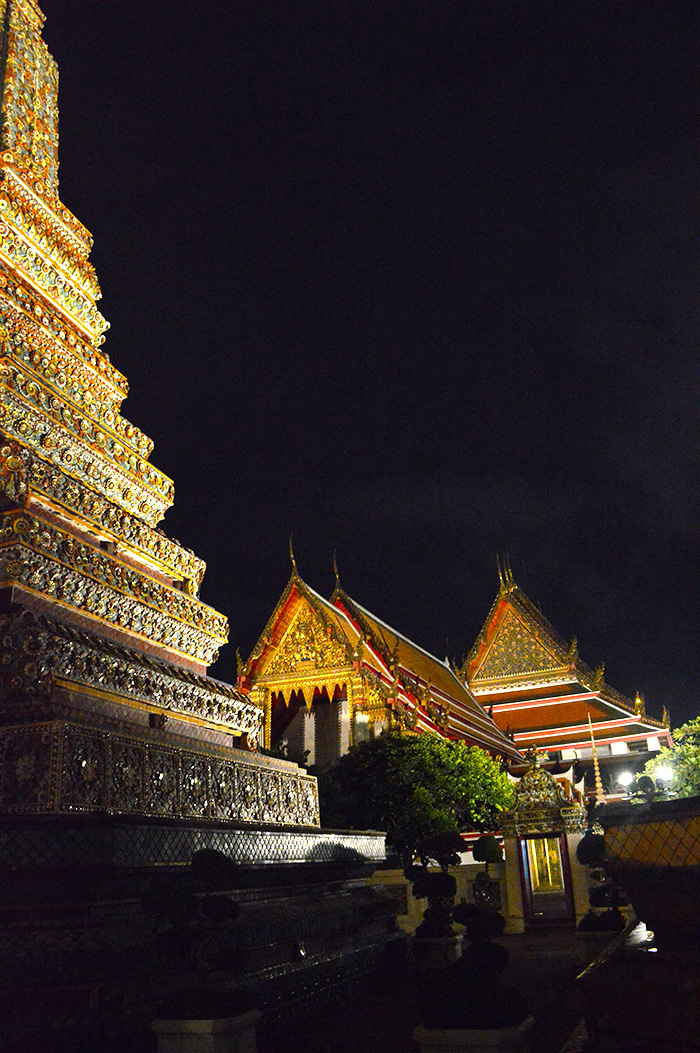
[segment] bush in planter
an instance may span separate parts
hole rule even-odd
[[[625,927],[626,922],[624,917],[619,910],[609,910],[601,911],[589,910],[578,924],[577,931],[584,933],[589,932],[609,932],[622,931]]]
[[[474,944],[489,940],[502,934],[506,924],[503,915],[498,911],[482,908],[477,905],[462,900],[453,910],[453,916],[454,920],[465,927],[467,937]]]
[[[151,1029],[157,1034],[157,1046],[159,1053],[196,1053],[203,1050],[227,1050],[231,1053],[249,1053],[257,1048],[255,1030],[261,1018],[259,1010],[252,1008],[250,998],[246,991],[232,992],[201,985],[180,991],[160,1004],[158,1017],[151,1022]]]
[[[604,861],[606,853],[606,848],[604,835],[587,830],[576,849],[576,857],[579,863],[586,866],[595,867],[600,867]]]
[[[578,924],[577,931],[584,933],[622,931],[627,923],[619,908],[629,902],[625,892],[611,881],[607,880],[602,866],[606,855],[605,835],[595,833],[589,828],[577,846],[576,853],[577,860],[584,865],[595,868],[589,876],[600,883],[589,890],[589,902],[591,908]]]
[[[497,838],[492,834],[482,834],[474,844],[472,851],[474,860],[478,862],[484,862],[485,868],[482,873],[488,878],[488,865],[503,861],[503,853],[502,848]]]
[[[226,926],[238,917],[242,908],[224,890],[229,890],[238,872],[236,865],[222,853],[211,850],[204,850],[193,855],[190,866],[176,873],[152,879],[142,893],[141,904],[144,913],[153,919],[154,932],[163,955],[184,960],[197,972],[202,972],[213,966],[213,961],[204,961],[202,954],[202,935],[213,927]],[[228,953],[227,960],[233,961]]]
[[[629,900],[625,892],[613,883],[608,881],[601,884],[597,887],[592,889],[589,894],[589,900],[591,907],[617,909],[628,904]]]
[[[432,993],[430,1001],[424,1008],[424,1023],[427,1028],[445,1030],[505,1029],[515,1027],[528,1017],[527,1009],[519,993],[499,978],[508,962],[509,956],[505,948],[491,942],[491,938],[502,933],[506,920],[496,911],[485,910],[463,901],[454,908],[454,919],[464,925],[470,944],[458,962],[440,975],[440,988]]]
[[[439,938],[453,935],[454,931],[451,922],[454,896],[456,892],[456,879],[447,872],[448,867],[459,863],[459,852],[463,847],[463,841],[457,832],[445,832],[423,841],[417,850],[422,865],[406,867],[406,873],[412,883],[413,893],[417,898],[428,898],[428,906],[424,912],[423,919],[416,931],[416,936],[422,938]],[[440,868],[437,872],[427,869],[431,862],[437,863]]]
[[[490,878],[488,874],[489,864],[501,862],[503,858],[503,852],[500,844],[495,836],[491,834],[483,834],[475,843],[472,850],[474,860],[485,864],[484,870],[477,874],[473,884],[474,898],[476,903],[487,908],[496,909],[500,908],[500,889],[499,882]]]

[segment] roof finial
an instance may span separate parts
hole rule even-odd
[[[333,568],[335,579],[336,588],[340,588],[340,583],[338,567],[337,562],[336,551],[334,548],[333,557]]]
[[[290,534],[289,543],[289,557],[292,565],[292,569],[295,574],[297,570],[296,563],[294,555],[293,546],[293,535]]]
[[[497,554],[497,565],[500,583],[500,593],[504,594],[515,587],[515,583],[507,552],[501,555]]]

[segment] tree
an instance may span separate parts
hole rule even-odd
[[[503,860],[503,851],[499,842],[492,834],[483,834],[474,844],[472,850],[473,859],[477,862],[482,862],[486,865],[483,873],[488,880],[488,868],[489,864],[494,864]]]
[[[673,776],[668,786],[669,791],[681,797],[700,796],[700,717],[695,717],[671,733],[675,744],[673,748],[665,747],[646,764],[644,774],[654,779],[658,778],[659,769],[667,767],[672,770]]]
[[[510,806],[513,792],[507,776],[483,749],[425,734],[415,737],[404,737],[396,733],[388,733],[354,747],[318,779],[324,825],[358,829],[379,829],[387,831],[387,844],[401,855],[405,867],[410,867],[414,859],[434,858],[435,838],[456,833],[461,829],[497,830],[499,813]]]

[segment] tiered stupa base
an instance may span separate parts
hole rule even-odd
[[[263,1014],[263,1026],[272,1027],[293,1007],[295,1016],[382,966],[399,938],[394,931],[395,907],[365,882],[384,854],[384,835],[368,833],[336,833],[322,830],[93,816],[6,818],[0,826],[1,897],[0,902],[0,1002],[7,1048],[19,1051],[78,1049],[150,1049],[150,1021],[160,1015],[163,1003],[191,1002],[194,989],[202,1007],[212,995],[218,1003],[237,1007],[242,990]],[[194,854],[208,848],[231,859],[223,874],[203,875],[189,864]]]

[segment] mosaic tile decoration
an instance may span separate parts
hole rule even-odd
[[[648,822],[636,825],[612,826],[606,830],[605,837],[609,854],[624,865],[686,867],[700,864],[700,815],[689,816]]]
[[[40,724],[18,726],[0,729],[0,813],[7,815],[102,813],[175,818],[199,818],[270,825],[318,827],[320,822],[316,779],[295,765],[265,762],[265,757],[247,763],[238,751],[174,748],[67,722],[51,721]]]

